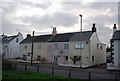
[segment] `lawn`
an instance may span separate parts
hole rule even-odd
[[[13,79],[16,81],[18,81],[14,79],[19,79],[19,81],[21,80],[21,81],[25,80],[29,80],[30,81],[31,80],[32,81],[36,80],[43,81],[47,80],[45,81],[82,81],[84,80],[75,79],[65,78],[67,77],[56,76],[45,74],[37,73],[26,71],[12,70],[4,70],[2,73],[2,79],[9,79],[10,80],[11,79],[13,81]]]

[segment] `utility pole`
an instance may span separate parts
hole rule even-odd
[[[80,18],[80,33],[81,31],[80,36],[80,48],[81,60],[80,65],[82,69],[82,16],[83,15],[79,14]]]
[[[32,66],[33,59],[33,55],[34,43],[34,35],[35,31],[33,31],[32,43],[31,50],[31,64]]]

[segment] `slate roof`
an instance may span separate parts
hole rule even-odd
[[[85,31],[83,32],[82,33],[82,41],[85,41],[90,40],[91,35],[92,37],[93,32],[91,31]],[[74,34],[69,41],[81,41],[81,32],[78,32],[74,33]]]
[[[113,38],[111,39],[116,40],[120,40],[120,30],[118,30],[113,34]]]
[[[65,33],[53,35],[52,34],[46,35],[35,36],[34,38],[34,42],[63,42],[76,41],[80,41],[80,35],[81,33],[79,32],[73,32],[69,33]],[[92,37],[93,32],[91,31],[86,31],[82,32],[82,40],[85,41],[86,40],[90,40],[91,35]],[[20,44],[25,43],[31,43],[32,41],[32,37],[28,37],[24,39]]]
[[[42,35],[38,36],[34,36],[34,42],[47,42],[47,40],[53,35]],[[22,43],[31,43],[32,41],[32,36],[30,37],[25,38],[21,43],[20,41],[20,45]]]
[[[2,39],[2,43],[8,43],[13,40],[18,36],[16,35],[14,36],[7,36],[3,38]]]

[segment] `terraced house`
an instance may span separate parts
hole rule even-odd
[[[97,31],[94,23],[91,31],[75,32],[65,33],[57,34],[56,28],[53,28],[52,34],[46,35],[35,36],[34,39],[34,52],[33,50],[34,55],[34,59],[39,58],[37,57],[42,57],[46,59],[48,61],[46,62],[56,63],[60,65],[61,66],[81,67],[89,67],[94,65],[98,65],[104,63],[106,63],[106,53],[105,48],[106,50],[106,45],[101,43],[97,35]],[[32,38],[29,34],[20,44],[20,49],[21,57],[25,55],[29,55],[30,57],[31,47],[31,42]],[[81,37],[79,36],[82,35]]]

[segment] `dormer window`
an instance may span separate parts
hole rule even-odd
[[[16,38],[16,42],[19,42],[19,40],[20,39]]]

